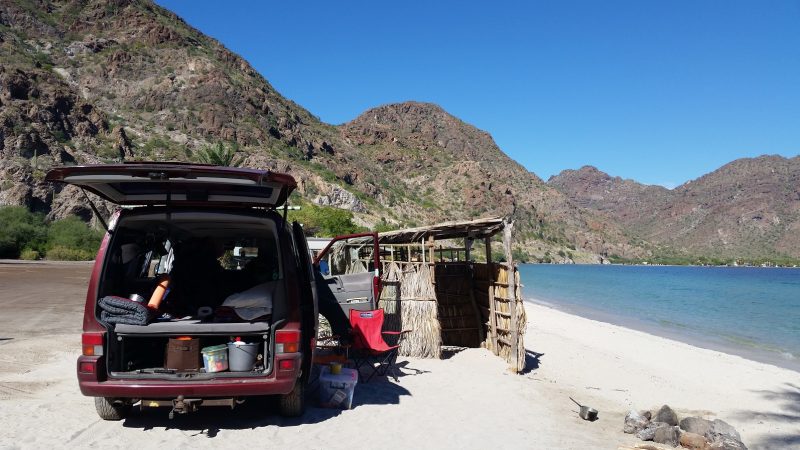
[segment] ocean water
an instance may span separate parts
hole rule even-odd
[[[525,265],[519,265],[524,298],[567,312],[632,328],[699,346],[729,353],[795,370],[800,371],[800,269],[762,268],[589,265]]]

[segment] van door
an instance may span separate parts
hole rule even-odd
[[[348,317],[350,309],[363,310],[369,310],[376,309],[380,294],[381,269],[377,232],[341,236],[334,238],[315,258],[314,263],[315,267],[322,275],[323,279]]]
[[[302,371],[303,376],[307,378],[310,373],[310,366],[315,344],[318,328],[318,311],[316,287],[314,280],[312,262],[303,230],[300,224],[293,222],[292,227],[292,235],[298,268],[298,281],[301,286],[301,313],[303,353]]]

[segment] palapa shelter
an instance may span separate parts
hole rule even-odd
[[[484,347],[506,360],[514,372],[523,371],[525,364],[525,349],[523,339],[526,326],[526,318],[522,300],[518,269],[511,259],[511,234],[513,223],[502,218],[484,218],[475,220],[447,222],[429,226],[384,232],[378,235],[381,256],[383,287],[378,305],[385,310],[387,327],[394,330],[411,329],[400,346],[400,355],[418,357],[441,358],[443,346]],[[492,245],[502,245],[505,262],[492,261]],[[472,250],[475,242],[483,242],[484,248],[480,255]],[[503,232],[502,243],[493,241],[492,237]],[[487,262],[475,262],[476,258]]]

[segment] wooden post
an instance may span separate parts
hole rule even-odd
[[[435,265],[435,240],[432,235],[428,237],[428,242],[427,244],[429,253],[430,269],[430,281],[434,289],[434,295],[436,291]],[[423,244],[423,253],[426,251],[425,247]]]
[[[492,262],[491,237],[485,237],[484,240],[485,248],[488,279],[487,278],[488,286],[489,314],[489,333],[493,348],[493,353],[497,355],[499,350],[498,348],[497,335],[497,322],[494,293],[495,289],[495,273]]]
[[[515,371],[519,371],[518,351],[519,341],[518,343],[519,331],[517,328],[516,297],[516,273],[514,269],[514,263],[512,257],[511,241],[512,237],[513,221],[506,223],[503,232],[503,242],[504,250],[508,266],[508,299],[510,303],[511,327],[511,364]]]

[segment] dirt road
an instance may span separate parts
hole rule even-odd
[[[92,263],[42,263],[0,262],[0,304],[2,311],[0,318],[0,339],[17,339],[48,334],[80,334],[84,303]],[[81,344],[76,341],[76,348]]]

